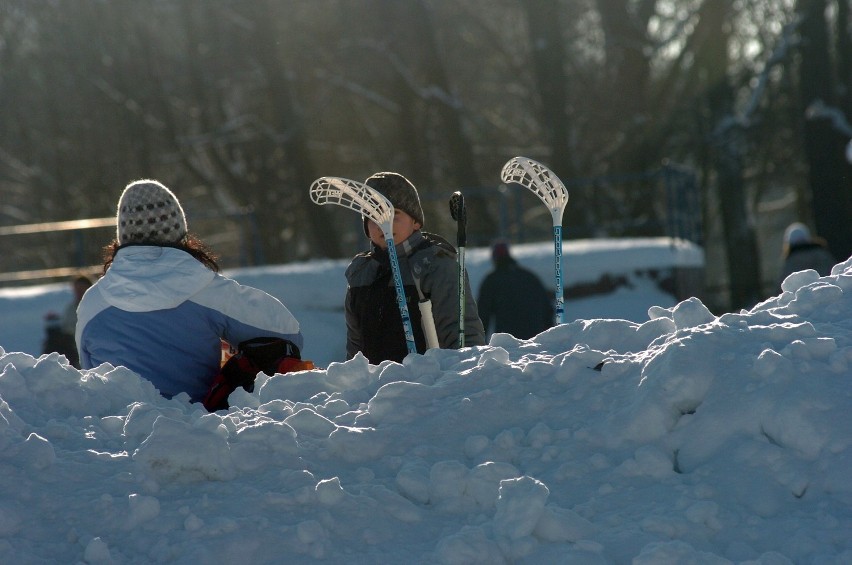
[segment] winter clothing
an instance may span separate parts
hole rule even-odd
[[[499,241],[492,246],[492,261],[498,261],[502,259],[510,256],[509,246],[507,242]]]
[[[76,336],[82,366],[85,370],[106,363],[125,366],[149,380],[167,398],[186,391],[192,401],[201,401],[219,371],[221,358],[221,338],[234,345],[258,336],[279,337],[290,340],[300,348],[303,344],[299,323],[279,300],[260,290],[242,285],[209,269],[186,251],[170,247],[134,245],[119,249],[108,271],[85,295],[78,309]]]
[[[788,246],[796,245],[811,242],[811,234],[809,229],[804,223],[796,222],[789,225],[785,230],[784,239],[784,243]]]
[[[408,353],[388,253],[374,244],[370,251],[357,255],[346,270],[348,285],[345,306],[347,329],[347,358],[351,358],[360,350],[373,365],[385,360],[401,362]],[[415,276],[419,277],[421,291],[430,299],[440,348],[459,348],[459,325],[458,266],[454,249],[451,245],[437,236],[418,231],[396,246],[408,308],[418,352],[425,353],[426,345],[418,303],[419,297],[415,284]],[[468,282],[465,277],[465,346],[484,345],[484,332]]]
[[[77,275],[71,282],[72,290],[74,297],[66,306],[61,315],[51,312],[45,316],[45,338],[42,349],[43,353],[57,352],[64,355],[72,366],[79,369],[80,365],[75,339],[75,333],[77,318],[77,308],[82,297],[87,289],[92,286],[92,281],[87,275]]]
[[[381,172],[373,175],[366,180],[365,184],[379,192],[388,199],[395,208],[404,211],[423,227],[425,223],[425,218],[417,190],[409,180],[400,174],[392,172]],[[364,218],[364,233],[369,236],[367,229],[367,218]]]
[[[532,272],[522,267],[510,256],[508,244],[501,242],[492,247],[492,256],[495,267],[485,278],[480,287],[478,299],[479,312],[487,333],[508,333],[519,339],[529,339],[552,326],[554,319],[553,301],[538,277]]]
[[[816,270],[822,277],[830,274],[833,267],[837,262],[820,238],[814,238],[808,228],[804,224],[796,222],[787,227],[784,236],[784,244],[783,261],[778,280],[779,289],[784,279],[792,273],[808,269]]]
[[[276,374],[303,371],[315,368],[311,360],[302,360],[300,351],[291,341],[279,338],[259,337],[240,343],[237,347],[237,351],[224,362],[220,371],[202,402],[205,407],[211,412],[229,408],[228,398],[233,391],[240,387],[249,392],[253,392],[256,378],[261,371],[271,377]]]
[[[91,287],[93,283],[92,279],[84,275],[78,275],[72,281],[71,285],[74,299],[67,304],[61,318],[61,331],[71,337],[72,341],[76,330],[77,314],[76,310],[82,298],[87,290]],[[76,347],[75,349],[75,359],[76,357]]]
[[[173,244],[183,239],[187,233],[187,226],[183,209],[174,194],[166,187],[154,180],[139,180],[128,185],[120,197],[117,209],[117,240],[121,245],[132,243]]]
[[[44,317],[45,327],[45,338],[42,344],[42,354],[57,352],[65,356],[71,365],[79,369],[80,365],[75,340],[75,334],[77,301],[71,301],[66,306],[61,315],[51,311]]]
[[[202,401],[220,372],[222,339],[233,345],[257,337],[275,337],[290,340],[301,349],[303,341],[298,322],[280,301],[260,290],[243,286],[219,274],[214,260],[187,235],[186,218],[177,197],[167,188],[155,180],[141,180],[129,184],[122,193],[117,208],[117,247],[103,277],[86,292],[77,310],[76,341],[82,367],[86,369],[106,363],[125,366],[147,379],[167,398],[185,391],[192,401]]]
[[[71,366],[78,368],[80,367],[73,331],[70,333],[63,331],[63,320],[61,316],[54,312],[50,312],[45,317],[45,338],[42,344],[42,353],[49,354],[47,353],[57,352],[65,356]]]

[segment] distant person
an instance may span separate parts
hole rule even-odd
[[[492,245],[492,261],[495,268],[487,274],[480,287],[478,299],[479,312],[487,333],[508,333],[519,339],[528,339],[551,327],[554,322],[554,312],[552,299],[538,277],[531,271],[519,265],[511,255],[508,243],[500,241]]]
[[[210,250],[196,237],[188,233],[184,212],[176,196],[166,187],[154,180],[139,180],[128,185],[121,195],[117,209],[117,238],[105,248],[104,274],[85,295],[79,306],[76,336],[82,368],[87,369],[106,363],[125,366],[151,382],[166,399],[185,391],[193,402],[202,401],[219,374],[222,354],[222,339],[233,345],[255,338],[266,337],[286,339],[301,349],[303,340],[298,321],[278,299],[260,290],[242,285],[218,273],[219,267]]]
[[[81,274],[73,278],[71,282],[73,296],[73,300],[68,303],[65,310],[62,315],[62,331],[73,336],[76,330],[77,316],[77,308],[87,290],[94,284],[90,277]]]
[[[822,276],[830,275],[832,268],[837,262],[828,249],[825,242],[822,238],[812,236],[808,227],[804,223],[794,222],[787,227],[784,234],[782,254],[783,261],[778,282],[779,288],[784,279],[792,273],[808,269],[816,270]]]
[[[79,275],[72,278],[71,285],[73,297],[64,310],[61,315],[54,312],[48,313],[45,318],[46,337],[43,346],[43,353],[58,352],[65,355],[71,365],[79,369],[80,363],[75,341],[75,331],[77,319],[77,308],[84,294],[92,284],[92,279],[85,275]]]
[[[398,257],[417,352],[425,353],[427,345],[418,304],[420,297],[417,287],[418,283],[425,298],[430,299],[439,347],[445,349],[460,348],[458,266],[455,248],[438,236],[422,232],[424,216],[417,190],[407,178],[395,172],[379,172],[368,178],[365,183],[386,197],[394,207],[393,239]],[[400,363],[408,354],[386,242],[381,227],[365,217],[363,228],[371,243],[371,249],[354,257],[345,274],[348,284],[345,302],[345,316],[347,328],[346,354],[349,359],[360,351],[373,365],[389,359]],[[465,346],[485,345],[484,332],[469,285],[465,294],[465,315],[464,326]]]

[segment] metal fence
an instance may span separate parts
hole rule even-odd
[[[111,217],[37,223],[0,227],[0,247],[4,250],[0,259],[0,286],[6,286],[62,280],[79,273],[96,274],[102,270],[102,248],[114,238],[115,216]],[[257,220],[252,209],[243,209],[222,215],[187,215],[193,232],[197,234],[216,251],[223,266],[238,267],[264,264],[264,257],[258,234]]]

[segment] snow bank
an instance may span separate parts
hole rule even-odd
[[[369,365],[363,357],[302,373],[260,378],[253,393],[235,392],[230,411],[211,414],[179,397],[165,401],[148,383],[126,369],[107,366],[79,373],[56,354],[38,357],[0,350],[0,562],[84,561],[90,563],[195,562],[508,563],[847,563],[852,561],[852,386],[852,259],[821,279],[812,272],[796,273],[785,281],[782,293],[748,311],[716,317],[697,299],[651,309],[647,321],[581,319],[549,330],[527,342],[497,333],[488,346],[408,356],[403,364]]]

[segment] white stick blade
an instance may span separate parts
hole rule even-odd
[[[501,180],[506,183],[517,183],[523,185],[534,193],[553,211],[563,211],[569,198],[567,189],[558,177],[548,168],[535,160],[524,157],[514,157],[505,164],[501,171]]]
[[[335,204],[355,211],[381,225],[392,223],[394,212],[392,204],[382,195],[365,184],[357,181],[340,177],[321,177],[313,182],[310,188],[310,196],[313,202],[319,205]]]

